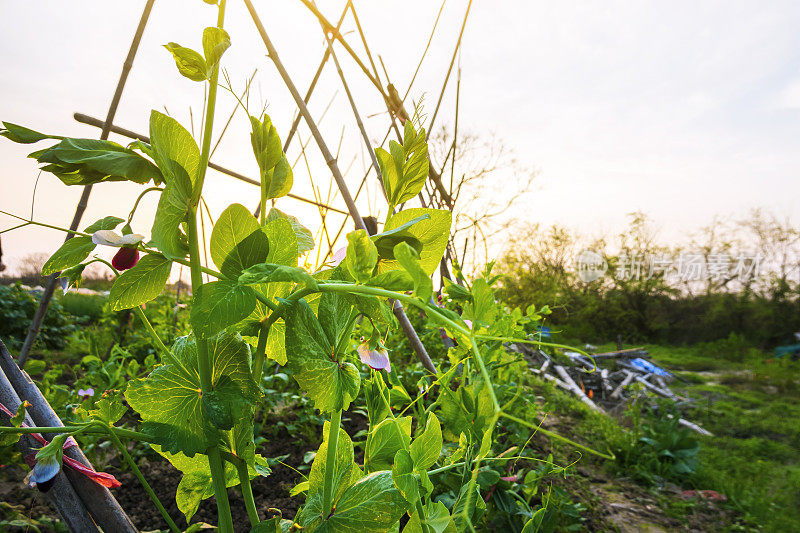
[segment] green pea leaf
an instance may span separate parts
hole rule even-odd
[[[81,236],[77,236],[66,241],[61,246],[48,260],[44,265],[42,269],[42,274],[46,276],[51,275],[78,264],[85,260],[94,249],[95,245],[92,241],[91,237]]]
[[[257,524],[252,528],[251,533],[282,533],[281,521],[280,517],[274,517],[268,520],[262,521]]]
[[[241,272],[249,267],[266,261],[269,250],[269,241],[258,222],[248,209],[240,204],[232,204],[219,217],[213,229],[210,241],[210,251],[213,261],[224,275],[231,279],[238,279]]]
[[[153,158],[163,174],[166,185],[160,199],[151,233],[154,245],[168,257],[177,258],[185,257],[188,252],[188,242],[181,230],[181,224],[185,221],[194,182],[197,176],[200,160],[200,152],[190,133],[174,119],[156,111],[151,111],[150,128],[151,146]]]
[[[318,299],[318,306],[317,313],[321,327],[330,345],[336,348],[338,357],[343,342],[349,342],[352,331],[350,328],[352,326],[351,319],[354,312],[354,298],[350,295],[339,293],[322,293]],[[335,275],[337,270],[342,267],[337,267],[331,280],[340,279]]]
[[[482,515],[485,509],[485,504],[480,494],[477,485],[473,491],[469,491],[469,484],[463,484],[456,501],[452,509],[452,515],[458,531],[463,531],[469,528],[470,525],[474,526]]]
[[[276,129],[268,115],[264,114],[261,121],[254,116],[250,116],[251,128],[251,144],[259,167],[262,173],[272,169],[276,166],[283,156],[283,152],[281,142]]]
[[[176,65],[181,75],[194,81],[205,81],[208,77],[208,67],[206,62],[202,55],[192,49],[181,46],[173,41],[164,46],[173,56],[176,62]]]
[[[430,533],[458,533],[458,530],[446,506],[441,502],[429,502],[425,507],[426,520],[423,522],[428,526]],[[403,533],[423,533],[423,529],[418,516],[415,512],[413,514],[403,530]]]
[[[387,471],[380,471],[369,475],[350,486],[336,503],[334,513],[327,520],[321,521],[315,530],[315,533],[384,533],[391,530],[392,526],[399,521],[408,508],[408,504],[402,494],[394,485],[391,473]]]
[[[359,283],[364,283],[372,277],[372,273],[377,263],[378,257],[378,252],[367,231],[362,229],[351,232],[347,234],[348,245],[346,253],[345,264],[351,276]]]
[[[19,405],[16,413],[10,419],[11,426],[20,428],[26,417],[26,409],[32,405],[26,401],[22,401]],[[13,445],[19,441],[21,435],[9,433],[0,433],[0,447]]]
[[[399,226],[393,228],[371,237],[376,245],[380,257],[388,259],[394,259],[393,250],[395,245],[401,242],[407,242],[412,248],[416,249],[418,253],[422,251],[422,242],[410,232],[408,231],[411,227],[420,222],[431,218],[429,214],[424,214],[408,221]]]
[[[466,303],[464,306],[463,318],[472,320],[476,324],[483,322],[491,325],[498,312],[498,307],[495,303],[494,294],[484,278],[479,278],[473,282],[471,293],[472,297],[470,302]]]
[[[272,208],[268,213],[266,218],[267,222],[278,219],[284,219],[289,221],[295,233],[297,243],[298,255],[314,248],[315,244],[313,234],[306,228],[302,225],[296,217],[286,214],[275,208]]]
[[[112,311],[117,311],[132,308],[148,302],[154,299],[163,291],[170,274],[172,262],[160,254],[147,254],[132,268],[122,273],[115,281],[109,296],[109,303]]]
[[[414,286],[414,281],[409,273],[404,270],[391,270],[370,278],[365,285],[383,288],[387,290],[402,292],[413,290]]]
[[[182,472],[183,476],[178,486],[175,498],[178,508],[185,516],[188,522],[197,511],[201,501],[215,495],[207,457],[199,454],[189,457],[179,453],[175,454],[164,451],[158,446],[153,446],[159,453],[170,461],[175,468]],[[237,470],[231,463],[225,461],[225,483],[228,488],[238,485],[239,481]],[[267,466],[267,460],[257,455],[255,459],[256,464],[262,467]],[[248,465],[248,474],[251,479],[259,475],[252,465]]]
[[[391,471],[394,484],[409,504],[414,506],[420,498],[419,485],[418,480],[414,474],[414,463],[408,451],[404,450],[399,450],[395,455]]]
[[[180,337],[175,343],[173,351],[178,363],[169,363],[156,368],[148,377],[130,382],[124,396],[131,407],[139,413],[143,421],[150,424],[150,434],[158,436],[157,442],[164,450],[175,453],[179,451],[191,456],[198,451],[198,444],[205,442],[206,414],[212,414],[211,421],[223,425],[230,420],[229,414],[241,411],[241,406],[257,400],[260,394],[251,374],[251,357],[249,347],[239,335],[224,332],[208,341],[213,398],[204,411],[203,398],[197,367],[197,345],[194,337]]]
[[[431,298],[433,291],[432,282],[430,276],[423,269],[420,263],[419,257],[414,249],[410,247],[407,243],[402,242],[395,247],[394,254],[397,260],[411,277],[414,284],[414,289],[416,296],[426,302]]]
[[[445,291],[450,298],[451,299],[457,301],[469,301],[472,299],[472,295],[470,291],[466,288],[453,282],[447,278],[443,278]]]
[[[223,29],[215,27],[206,27],[203,33],[203,47],[206,65],[208,70],[206,74],[210,78],[211,74],[211,70],[219,62],[222,55],[231,45],[230,38],[227,32]]]
[[[421,191],[429,172],[429,165],[427,155],[427,144],[424,128],[416,132],[410,120],[405,122],[403,146],[394,141],[389,142],[390,152],[378,147],[375,151],[390,205],[396,206],[413,198]]]
[[[192,185],[189,177],[185,169],[173,160],[167,160],[165,165],[171,168],[170,178],[161,194],[157,208],[151,232],[153,245],[170,258],[177,259],[182,259],[188,254],[189,250],[187,237],[182,233],[181,226],[186,220],[191,193]]]
[[[293,176],[291,167],[283,152],[280,139],[277,132],[268,115],[264,114],[261,122],[256,117],[250,116],[251,128],[251,144],[260,170],[262,194],[262,199],[270,199],[285,196],[291,189],[293,182]]]
[[[293,172],[290,164],[286,156],[282,154],[281,158],[273,168],[265,172],[262,172],[262,186],[264,187],[266,198],[271,199],[277,198],[285,196],[290,192],[293,185]]]
[[[201,403],[201,407],[203,414],[212,425],[219,429],[225,430],[229,430],[233,429],[237,418],[246,407],[246,400],[235,387],[228,386],[227,380],[229,376],[223,376],[221,382],[217,385],[217,389],[210,391],[202,396]]]
[[[427,471],[439,458],[443,444],[443,438],[440,424],[438,419],[432,412],[428,417],[424,431],[416,436],[410,447],[410,456],[413,460],[414,468],[419,472]]]
[[[389,411],[389,407],[386,401],[389,397],[389,391],[380,373],[372,373],[372,377],[364,382],[364,389],[369,421],[369,426],[373,428],[387,417]]]
[[[157,166],[163,172],[166,183],[183,181],[174,175],[178,168],[167,162],[173,161],[183,168],[193,184],[196,179],[200,162],[200,151],[191,134],[179,123],[175,119],[154,110],[151,113],[149,127],[152,152]]]
[[[124,222],[124,219],[118,217],[112,216],[107,216],[90,225],[83,231],[86,233],[93,233],[97,231],[104,230],[114,230],[120,223]]]
[[[143,185],[152,179],[157,185],[162,179],[161,172],[152,162],[134,151],[111,141],[92,139],[64,138],[61,142],[49,148],[32,153],[28,156],[44,164],[42,170],[53,173],[67,185],[86,185],[109,181],[132,181]]]
[[[532,517],[525,525],[521,533],[538,533],[541,529],[542,525],[547,509],[546,507],[542,507],[535,512]]]
[[[270,245],[267,257],[267,263],[284,265],[288,267],[296,267],[298,262],[297,242],[293,227],[289,221],[280,217],[267,222],[263,229],[268,238]],[[282,365],[286,364],[286,356],[284,336],[285,332],[285,323],[280,317],[271,327],[267,339],[266,356]],[[256,336],[263,321],[273,312],[258,300],[255,310],[243,323],[242,330],[242,335]],[[285,298],[289,294],[294,283],[273,281],[269,283],[254,285],[253,288],[261,294],[270,299]]]
[[[436,270],[443,255],[448,241],[452,217],[451,211],[422,208],[413,208],[404,210],[392,216],[387,222],[383,235],[400,228],[411,221],[417,220],[413,225],[407,226],[397,234],[389,234],[391,238],[384,244],[389,245],[393,240],[404,241],[418,252],[420,259],[420,264],[425,272],[430,275]],[[382,252],[378,267],[378,273],[401,268],[394,257]],[[427,214],[427,218],[420,219]]]
[[[126,413],[127,407],[121,401],[119,397],[115,396],[110,397],[105,396],[96,402],[93,410],[89,411],[89,416],[94,420],[100,421],[109,425],[114,425]]]
[[[310,288],[317,289],[318,285],[317,280],[302,268],[276,264],[266,263],[261,263],[248,268],[240,275],[238,280],[240,284],[244,285],[263,284],[274,282],[286,282],[302,284]]]
[[[308,526],[319,520],[322,513],[322,500],[325,483],[325,473],[327,468],[330,421],[325,421],[323,428],[324,439],[314,458],[308,480],[308,493],[305,505],[299,517],[300,522]],[[354,452],[352,442],[344,429],[339,429],[332,480],[332,502],[334,506],[352,483],[361,476],[354,461]]]
[[[371,472],[389,469],[398,451],[407,448],[411,440],[411,417],[406,416],[396,420],[401,430],[402,434],[398,433],[395,421],[390,418],[385,419],[370,430],[366,442],[364,462],[366,471]]]
[[[9,122],[2,122],[3,127],[0,131],[0,136],[5,137],[14,142],[24,144],[31,144],[46,139],[58,139],[61,137],[47,135],[22,126],[17,125]]]
[[[240,285],[234,281],[220,280],[201,285],[195,293],[191,310],[191,321],[195,333],[205,338],[211,337],[220,331],[247,318],[256,307],[256,295],[250,287]]]
[[[335,345],[329,338],[308,304],[303,299],[289,306],[285,314],[286,326],[286,352],[288,356],[288,364],[298,384],[315,403],[315,407],[321,411],[330,413],[339,410],[346,410],[358,393],[360,381],[358,370],[355,366],[335,352]]]

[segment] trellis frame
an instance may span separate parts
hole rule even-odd
[[[373,169],[383,191],[379,168],[370,142],[334,49],[334,43],[338,41],[379,92],[385,103],[391,122],[383,142],[393,129],[402,142],[395,118],[403,122],[409,117],[402,107],[411,87],[402,99],[391,93],[394,88],[390,83],[385,90],[352,1],[348,0],[336,25],[331,24],[310,0],[300,0],[318,20],[326,37],[327,45],[322,59],[304,98],[301,97],[288,72],[282,63],[251,1],[243,0],[276,68],[295,101],[298,111],[285,141],[284,151],[288,148],[297,130],[300,120],[304,119],[329,168],[347,208],[347,213],[358,229],[367,229],[354,202]],[[332,56],[361,134],[371,158],[371,166],[362,179],[355,198],[351,196],[336,159],[331,153],[307,107],[321,73]],[[124,87],[155,0],[147,0],[112,99],[105,122],[77,112],[74,116],[77,121],[102,128],[100,138],[105,140],[113,132],[147,142],[147,137],[114,125],[114,120]],[[56,286],[58,273],[49,277],[17,361],[20,366],[24,365],[33,346]],[[399,302],[393,302],[393,311],[419,360],[429,372],[436,373],[436,369]],[[432,190],[425,189],[418,197],[422,205],[453,208],[453,200],[442,184],[441,173],[431,166],[429,176],[433,186]],[[372,69],[368,68],[341,34],[340,28],[349,11],[352,15]],[[434,124],[461,42],[472,2],[469,0],[459,36],[428,131]],[[84,188],[70,227],[71,232],[77,230],[87,205],[92,186],[87,184]],[[342,210],[322,202],[290,194],[294,199],[315,205],[319,208],[323,227],[326,231],[326,216],[329,211],[345,214]],[[236,179],[259,186],[258,181],[211,162],[210,167]],[[332,247],[346,226],[346,218],[328,247],[326,258],[334,253]],[[443,274],[447,272],[446,260],[454,256],[450,240],[442,267]],[[431,34],[431,40],[444,5],[444,1]],[[447,157],[442,165],[443,171],[448,162]],[[68,233],[66,239],[72,238],[73,234]],[[427,46],[419,65],[427,52]]]

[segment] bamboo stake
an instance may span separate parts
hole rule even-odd
[[[330,36],[326,35],[328,47],[349,102],[360,132],[370,157],[372,165],[375,170],[384,198],[388,199],[377,159],[373,148],[348,85],[340,64],[333,48],[333,42]]]
[[[386,191],[384,187],[379,165],[374,151],[352,95],[334,50],[331,37],[326,35],[329,49],[350,104],[355,118],[368,152],[384,197],[387,198]],[[402,304],[392,299],[391,303],[393,312],[410,341],[415,352],[422,365],[432,374],[436,374],[437,370],[430,357],[423,343],[422,343],[404,311]]]
[[[660,395],[666,398],[673,399],[678,399],[676,398],[685,399],[678,396],[669,389],[664,389],[653,384],[647,381],[644,377],[636,376],[634,379],[638,382],[643,384],[647,388]]]
[[[551,381],[558,386],[566,390],[571,391],[571,389],[569,385],[554,376],[548,374],[540,369],[532,368],[530,370],[541,377],[549,381]]]
[[[330,31],[334,37],[343,45],[346,50],[356,62],[373,85],[377,88],[384,98],[387,97],[380,82],[369,70],[364,64],[352,48],[343,37],[339,31],[327,20],[310,0],[300,0],[318,19],[325,30]],[[250,10],[251,3],[250,0],[244,0]],[[256,19],[255,11],[252,9],[251,13]]]
[[[113,123],[127,78],[130,71],[152,8],[155,0],[147,0],[135,34],[123,66],[107,115],[100,139],[107,140],[110,132],[110,127]],[[18,358],[18,363],[20,367],[24,366],[36,339],[55,289],[59,272],[50,276],[33,319],[30,325],[23,345]],[[85,185],[70,225],[70,231],[76,231],[88,204],[88,200],[92,189],[92,185]],[[73,237],[74,233],[67,233],[65,242]]]
[[[687,420],[682,418],[678,420],[679,424],[695,431],[705,436],[713,436],[713,434],[707,430],[698,425]]]
[[[65,475],[64,469],[55,476],[53,484],[44,496],[60,514],[70,531],[91,533],[100,531],[92,519],[83,502]],[[22,401],[19,397],[3,371],[0,369],[0,402],[13,412],[16,412]],[[31,436],[21,436],[18,445],[23,457],[36,453],[36,448],[42,447]],[[27,413],[24,421],[29,427],[37,426]]]
[[[428,134],[432,133],[431,132],[449,80],[461,43],[468,18],[471,7],[472,0],[469,0],[468,4],[457,41],[443,85],[432,117],[429,123]]]
[[[70,483],[96,522],[103,530],[124,533],[132,533],[138,531],[110,491],[82,474],[70,469],[63,469]],[[4,344],[0,340],[0,368],[21,400],[28,401],[31,405],[28,409],[28,415],[32,418],[34,426],[51,427],[63,426],[62,422],[28,375],[18,367]],[[64,450],[64,454],[92,469],[94,468],[78,446],[73,446]]]
[[[608,369],[603,368],[600,373],[603,389],[606,393],[612,389],[611,385],[608,379],[609,373]]]
[[[331,47],[327,46],[319,65],[304,97],[304,102],[308,104],[318,81],[330,55]],[[293,121],[283,146],[283,152],[286,153],[295,134],[299,125],[302,115],[298,112]],[[346,5],[337,23],[336,30],[339,30],[348,10],[348,6]],[[260,199],[255,213],[260,212]]]
[[[209,162],[209,167],[226,175],[247,183],[260,186],[260,182],[256,180],[217,164],[213,162]],[[114,125],[113,124],[110,131],[129,138],[141,140],[141,141],[149,144],[150,140],[148,136]],[[348,215],[346,211],[327,205],[290,193],[287,196],[296,200],[328,209],[341,214]],[[80,113],[74,113],[74,119],[78,122],[97,127],[104,127],[104,122],[96,118]]]
[[[362,219],[351,197],[335,159],[329,150],[306,105],[280,59],[277,52],[268,35],[251,1],[245,0],[245,4],[268,51],[269,57],[273,62],[280,75],[295,101],[313,136],[341,192],[349,213],[358,229],[366,229]]]
[[[300,96],[291,78],[282,63],[253,5],[251,0],[244,0],[245,4],[268,51],[270,58],[275,65],[281,77],[289,90],[314,137],[331,171],[350,214],[354,221],[356,228],[366,230],[363,220],[352,198],[336,161],[330,152],[305,103]],[[426,352],[422,343],[399,302],[394,302],[393,311],[415,352],[425,368],[434,373],[436,369]]]

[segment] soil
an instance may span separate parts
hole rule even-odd
[[[723,510],[710,501],[697,501],[685,507],[685,511],[679,517],[671,516],[664,510],[664,498],[681,501],[681,487],[667,487],[658,492],[644,488],[629,480],[614,478],[604,471],[601,464],[584,457],[571,476],[553,478],[552,483],[566,490],[574,501],[581,501],[587,508],[582,514],[585,519],[583,531],[651,532],[712,531],[731,523],[730,511]],[[289,498],[289,491],[307,475],[310,464],[305,462],[306,453],[317,449],[320,442],[311,442],[307,437],[289,433],[284,425],[275,425],[279,420],[288,425],[297,420],[294,412],[286,411],[277,416],[270,415],[271,429],[265,428],[271,437],[256,451],[266,457],[273,458],[287,455],[283,462],[274,464],[270,477],[257,477],[251,481],[260,518],[265,519],[279,511],[284,518],[294,518],[303,497]],[[130,471],[126,471],[115,461],[104,469],[115,474],[123,486],[111,490],[137,527],[143,531],[166,530],[166,526],[142,487]],[[0,502],[13,502],[14,509],[22,516],[38,519],[56,516],[43,495],[34,489],[29,489],[21,482],[26,473],[24,468],[10,465],[1,469]],[[156,457],[151,461],[146,458],[139,462],[140,469],[179,527],[186,529],[187,525],[174,500],[181,474],[166,461]],[[228,491],[236,532],[249,532],[250,526],[241,495],[236,487]],[[202,502],[191,523],[216,524],[216,505],[213,497]],[[356,413],[349,413],[343,420],[343,427],[358,441],[357,433],[368,428],[366,417]],[[530,444],[543,458],[553,451],[550,440],[536,435]],[[568,419],[550,416],[544,423],[554,429],[575,423]],[[364,453],[357,444],[355,449],[358,462]],[[305,467],[302,473],[294,469]],[[25,531],[17,528],[9,531]]]
[[[603,462],[594,460],[590,455],[583,455],[572,476],[553,478],[552,484],[561,487],[569,493],[574,501],[582,502],[588,508],[581,514],[585,518],[584,531],[617,531],[621,533],[637,533],[688,532],[699,533],[724,529],[731,524],[734,518],[730,510],[722,509],[713,502],[702,498],[688,501],[681,497],[683,489],[675,485],[669,484],[658,489],[648,489],[629,479],[612,477],[603,467]],[[568,416],[550,414],[545,420],[542,426],[562,434],[567,434],[578,422]],[[543,435],[536,435],[529,445],[542,457],[554,452],[551,440]],[[682,510],[680,517],[665,510],[670,503],[678,504]]]
[[[289,455],[282,463],[273,464],[271,476],[254,478],[251,483],[260,518],[265,519],[275,515],[278,509],[284,518],[293,519],[302,501],[302,497],[289,498],[289,491],[308,474],[307,468],[303,474],[294,469],[306,464],[304,460],[306,453],[318,449],[320,442],[310,442],[301,436],[289,434],[285,427],[279,427],[269,439],[256,452],[268,458],[272,458]],[[137,526],[142,530],[165,529],[166,525],[154,508],[148,496],[130,471],[118,476],[123,486],[113,490],[115,496]],[[180,528],[185,528],[187,524],[175,501],[175,494],[182,474],[166,461],[157,459],[152,462],[144,460],[139,464],[141,471]],[[241,494],[237,488],[230,488],[228,492],[236,532],[249,532],[251,528]],[[216,524],[216,503],[213,497],[202,502],[191,523]],[[342,422],[349,435],[354,435],[368,428],[367,418],[355,413],[349,413]],[[284,412],[279,419],[287,424],[295,420],[294,412]],[[273,424],[278,421],[272,416],[270,420]]]

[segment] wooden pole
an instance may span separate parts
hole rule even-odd
[[[44,496],[61,516],[70,531],[91,533],[100,531],[87,510],[83,502],[65,475],[64,469],[55,476],[53,484]],[[0,369],[0,402],[12,412],[16,412],[22,401],[14,389],[4,372]],[[41,445],[30,436],[22,436],[19,441],[18,446],[23,456],[34,454]],[[32,427],[36,425],[28,413],[25,418],[25,424]]]
[[[123,66],[107,115],[103,129],[100,136],[100,140],[107,140],[110,132],[128,75],[130,71],[155,0],[147,0],[135,34]],[[32,321],[30,325],[22,348],[18,358],[18,363],[20,367],[24,366],[36,339],[56,287],[58,277],[60,273],[49,275],[48,281]],[[70,226],[71,231],[77,230],[88,203],[93,185],[85,185]],[[73,237],[74,233],[67,233],[65,242]]]
[[[280,60],[279,56],[266,31],[253,5],[251,0],[244,0],[246,6],[276,68],[295,101],[332,173],[355,225],[359,229],[367,229],[359,212],[349,192],[336,160],[330,152],[305,103],[301,97],[288,73]],[[421,363],[430,371],[435,373],[436,369],[428,356],[422,343],[399,302],[395,302],[393,306],[393,312],[398,319],[401,327],[406,334]]]
[[[236,179],[253,185],[260,186],[260,182],[256,180],[217,164],[213,162],[209,162],[208,166],[213,169]],[[110,131],[129,138],[141,140],[142,142],[149,143],[150,141],[149,137],[115,125],[113,125]],[[328,209],[341,214],[347,215],[347,212],[334,207],[290,193],[287,196],[296,200]],[[103,128],[105,123],[99,119],[80,113],[74,113],[74,119],[79,122],[97,127]]]
[[[634,376],[632,372],[625,370],[626,376],[617,388],[611,393],[610,398],[614,399],[619,397],[623,389],[633,380]]]
[[[110,491],[82,474],[68,468],[63,470],[72,486],[95,521],[104,531],[126,533],[135,533],[137,529]],[[4,344],[0,340],[0,369],[21,400],[27,401],[32,405],[27,409],[34,426],[51,427],[63,426],[62,422],[28,375],[18,367]],[[64,454],[92,469],[94,468],[78,446],[73,446],[64,450]]]
[[[330,55],[331,50],[330,46],[326,47],[321,61],[305,95],[304,101],[307,105]],[[298,112],[292,124],[283,146],[283,152],[286,153],[303,116]],[[346,5],[340,17],[336,27],[337,32],[339,30],[349,7]],[[260,199],[253,216],[257,216],[260,211],[261,204]]]

